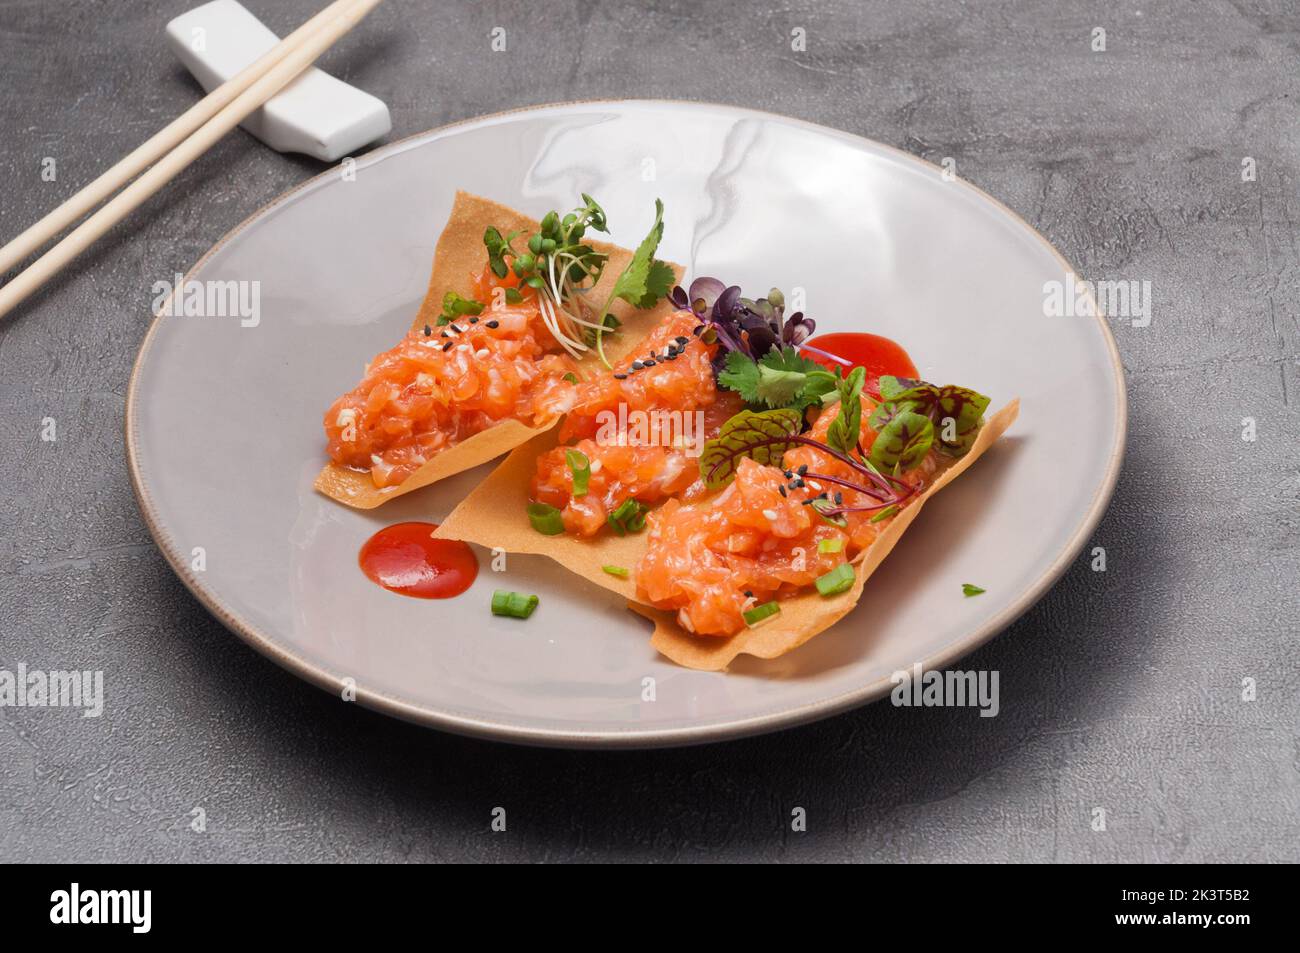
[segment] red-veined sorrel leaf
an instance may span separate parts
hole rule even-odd
[[[717,437],[705,444],[700,457],[700,474],[709,488],[722,487],[733,478],[740,459],[748,457],[761,464],[780,466],[784,452],[793,445],[802,428],[802,414],[795,409],[777,409],[762,412],[744,411],[735,415],[724,424]]]

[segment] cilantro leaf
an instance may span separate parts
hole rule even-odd
[[[637,308],[644,309],[653,306],[655,302],[669,293],[675,281],[675,274],[670,266],[653,258],[664,232],[662,200],[656,199],[656,219],[646,237],[637,248],[625,269],[616,279],[608,299],[601,310],[601,323],[615,299],[621,299]],[[603,353],[602,341],[603,327],[596,332],[596,349],[606,367],[610,366]]]
[[[616,280],[605,308],[606,312],[614,299],[621,299],[638,308],[648,308],[660,297],[668,293],[675,279],[671,268],[655,260],[654,255],[663,236],[663,202],[656,198],[656,220],[650,231],[634,253],[627,266]]]
[[[756,362],[740,351],[732,351],[727,354],[724,369],[718,373],[717,380],[720,385],[737,393],[748,403],[758,403],[759,368]]]
[[[718,384],[738,393],[747,403],[765,405],[771,408],[790,407],[801,409],[820,402],[824,395],[836,389],[838,379],[814,362],[800,355],[795,347],[769,349],[757,362],[741,351],[731,351],[727,355],[724,369],[718,375]]]
[[[962,583],[962,589],[963,593],[967,598],[983,594],[986,590],[976,585],[968,583]]]

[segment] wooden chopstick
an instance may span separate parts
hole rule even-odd
[[[41,286],[113,226],[140,205],[297,76],[379,4],[382,0],[337,0],[245,70],[222,86],[0,251],[0,261],[10,268],[155,159],[150,167],[66,237],[0,289],[0,317]]]

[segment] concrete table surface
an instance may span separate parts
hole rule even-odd
[[[1130,385],[1130,444],[1120,486],[1091,546],[1106,548],[1106,572],[1093,571],[1087,553],[1022,620],[962,664],[1001,672],[1001,714],[985,720],[969,709],[896,709],[885,702],[793,731],[706,748],[614,753],[531,750],[446,736],[343,704],[267,662],[213,620],[170,573],[139,516],[129,484],[121,435],[127,376],[150,319],[151,283],[186,268],[242,218],[320,168],[234,133],[0,327],[0,667],[102,669],[107,710],[96,720],[72,710],[0,707],[0,860],[986,860],[1141,861],[1300,860],[1300,393],[1297,237],[1300,172],[1300,13],[1291,2],[1115,3],[811,2],[485,3],[390,0],[320,65],[390,103],[395,137],[507,107],[577,98],[650,97],[709,100],[767,109],[875,138],[956,170],[1019,212],[1089,278],[1150,281],[1151,325],[1112,320]],[[163,26],[187,0],[60,1],[0,0],[0,236],[11,237],[196,100],[199,90],[163,45]],[[247,3],[282,35],[320,6],[318,0]],[[495,26],[507,28],[507,52],[489,51]],[[495,806],[507,807],[507,832],[489,829]],[[794,808],[806,810],[807,832],[790,831]],[[41,440],[44,419],[57,420],[57,441]],[[806,51],[791,49],[795,29],[806,31]]]

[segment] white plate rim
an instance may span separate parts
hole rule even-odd
[[[894,683],[886,676],[847,692],[786,710],[687,728],[578,731],[506,725],[445,712],[358,686],[348,686],[362,706],[402,720],[466,736],[537,746],[576,748],[646,748],[696,745],[767,733],[817,721],[872,702],[888,694]],[[288,650],[223,604],[215,594],[207,590],[160,521],[141,467],[135,413],[139,380],[159,322],[155,317],[142,340],[129,379],[124,418],[128,468],[137,503],[152,538],[177,577],[212,615],[259,653],[304,680],[341,698],[345,687],[343,680]],[[1115,385],[1115,432],[1104,475],[1083,518],[1057,555],[1013,603],[963,638],[919,661],[925,670],[942,669],[985,644],[1037,603],[1076,557],[1094,531],[1111,500],[1122,465],[1128,426],[1126,385],[1118,348],[1111,331],[1094,300],[1092,313],[1107,348]],[[932,173],[938,167],[904,150],[849,132],[768,111],[706,101],[659,99],[587,99],[538,104],[456,120],[382,145],[360,157],[370,162],[415,145],[420,140],[462,127],[542,111],[594,105],[626,106],[647,105],[714,108],[793,125],[881,149]],[[243,219],[212,245],[184,274],[185,281],[231,240],[296,194],[337,173],[337,164],[285,191]],[[1015,211],[973,184],[959,178],[953,182],[995,208],[1046,248],[1068,274],[1079,274],[1060,252]]]

